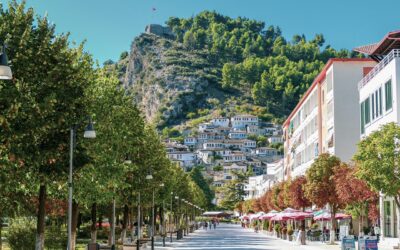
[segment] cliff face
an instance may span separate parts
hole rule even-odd
[[[135,38],[131,46],[131,50],[127,62],[125,76],[121,79],[125,87],[134,97],[137,104],[143,111],[148,121],[153,122],[160,126],[177,124],[186,118],[187,113],[192,112],[200,108],[207,108],[207,98],[214,98],[220,94],[216,84],[218,80],[217,74],[207,58],[208,55],[206,51],[192,51],[187,49],[181,44],[171,40],[152,34],[145,33]]]

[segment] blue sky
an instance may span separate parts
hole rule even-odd
[[[147,23],[164,23],[170,16],[189,17],[205,10],[213,10],[232,17],[242,16],[263,21],[268,25],[276,25],[280,26],[286,38],[290,38],[295,34],[305,34],[308,39],[319,33],[323,33],[327,43],[336,48],[345,48],[350,49],[357,46],[375,42],[381,39],[387,32],[400,29],[400,21],[399,14],[400,0],[332,0],[328,1],[314,0],[27,0],[28,6],[32,6],[38,14],[43,15],[47,13],[50,20],[55,23],[57,32],[71,32],[71,39],[78,42],[86,40],[86,49],[101,63],[108,59],[116,60],[122,51],[129,50],[132,39],[143,31]],[[8,1],[0,0],[3,3]],[[151,10],[156,7],[156,11]]]

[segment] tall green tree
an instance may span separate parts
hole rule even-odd
[[[83,119],[87,116],[85,89],[93,82],[92,58],[86,53],[84,53],[82,45],[71,49],[68,34],[56,34],[54,25],[50,24],[46,17],[36,17],[32,8],[27,9],[24,2],[11,1],[8,8],[0,8],[0,37],[8,46],[14,78],[12,85],[3,85],[0,94],[5,108],[0,111],[3,118],[1,140],[6,143],[8,154],[14,156],[16,162],[23,162],[25,166],[24,170],[33,180],[32,191],[38,192],[39,207],[37,209],[37,236],[36,249],[44,249],[44,227],[46,194],[47,186],[56,182],[66,180],[68,162],[69,128]],[[78,133],[83,132],[83,128],[79,128]]]
[[[373,189],[376,192],[381,192],[384,196],[393,197],[395,202],[398,215],[400,211],[400,167],[399,162],[400,158],[399,154],[400,150],[400,126],[395,123],[388,123],[362,140],[358,145],[358,149],[354,157],[358,164],[358,168],[356,174],[361,179],[365,180],[369,187]],[[399,233],[400,226],[397,222],[397,232]]]
[[[206,180],[201,172],[201,168],[197,166],[198,167],[195,167],[191,170],[190,175],[191,178],[203,192],[207,201],[207,205],[206,203],[207,208],[210,208],[212,206],[212,202],[214,198],[215,195],[213,191],[210,187],[210,183]]]

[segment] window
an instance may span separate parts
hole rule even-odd
[[[365,101],[361,103],[360,108],[360,114],[361,114],[360,118],[361,122],[360,120],[361,128],[361,134],[364,134],[365,130]]]
[[[389,80],[389,81],[385,83],[385,110],[387,111],[392,108],[392,87],[391,80]]]
[[[375,95],[376,94],[372,94],[371,97],[372,114],[372,120],[376,119],[375,118],[375,97],[374,99]]]
[[[379,115],[382,115],[382,89],[380,86],[378,94],[379,98]]]
[[[367,99],[362,102],[362,113],[364,114],[363,118],[364,122],[364,126],[365,125],[369,124],[371,120],[370,119],[370,102],[368,97]]]

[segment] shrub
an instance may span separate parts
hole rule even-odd
[[[263,224],[263,230],[268,230],[269,228],[269,221],[267,220],[265,220]]]
[[[282,234],[287,234],[287,228],[285,227],[284,226],[281,230]]]
[[[11,221],[8,234],[8,243],[11,250],[35,250],[35,244],[36,222],[34,219],[24,218],[19,218]]]
[[[287,234],[289,235],[293,235],[294,231],[291,226],[288,226],[287,230]]]
[[[317,230],[319,227],[318,223],[313,223],[315,224],[312,224],[311,228],[315,230]]]
[[[281,226],[280,224],[276,224],[274,227],[274,229],[276,232],[280,232]]]
[[[47,231],[45,243],[46,249],[52,250],[65,249],[67,248],[67,234],[65,230],[62,230],[61,226],[57,225],[54,225],[46,227],[46,233]]]

